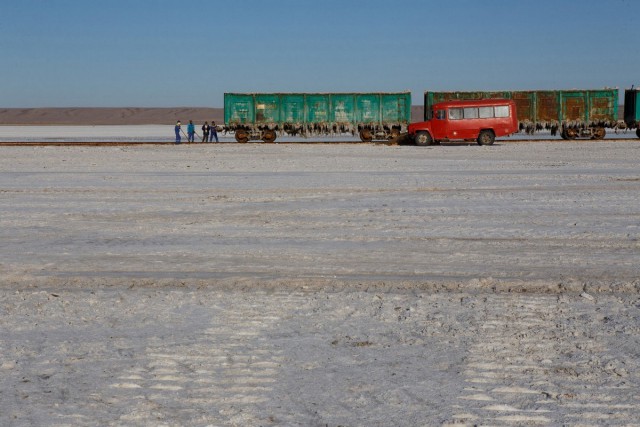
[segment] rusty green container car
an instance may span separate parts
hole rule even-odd
[[[636,134],[640,139],[640,90],[632,88],[625,90],[624,115],[624,121],[627,127],[632,129],[636,128]]]
[[[309,136],[314,135],[333,135],[349,133],[353,135],[359,135],[362,141],[382,140],[395,137],[405,131],[410,121],[411,107],[411,92],[393,93],[224,93],[224,105],[225,131],[234,132],[237,141],[262,140],[266,142],[274,142],[278,134]]]
[[[619,125],[618,116],[618,88],[607,88],[599,90],[550,90],[528,91],[488,91],[466,92],[424,92],[425,116],[425,121],[432,105],[437,102],[461,99],[501,98],[515,100],[520,130],[529,133],[544,129],[551,130],[552,135],[559,133],[564,139],[572,139],[580,137],[586,137],[596,139],[603,139],[606,134],[605,128],[613,128]]]

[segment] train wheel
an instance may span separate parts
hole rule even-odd
[[[598,127],[594,129],[593,134],[593,139],[601,140],[605,138],[606,134],[606,131],[604,127]]]
[[[482,131],[481,131],[477,139],[477,140],[478,145],[491,145],[493,144],[495,140],[495,136],[493,132],[489,130],[484,130]]]
[[[271,130],[267,130],[265,131],[264,131],[262,139],[265,143],[272,143],[276,140],[277,136],[275,131]]]
[[[639,127],[636,131],[636,134],[639,139],[640,137],[640,129]]]
[[[578,131],[575,129],[571,128],[567,128],[565,131],[566,139],[571,140],[576,139],[576,138],[578,135]]]
[[[235,138],[238,143],[247,143],[249,139],[249,137],[248,133],[244,130],[237,130],[235,133]]]
[[[360,139],[364,142],[370,142],[373,140],[373,136],[370,130],[368,129],[363,129],[360,133]]]
[[[419,131],[418,133],[417,131],[414,140],[416,145],[421,146],[428,146],[432,144],[433,140],[431,136],[428,132],[424,131]]]

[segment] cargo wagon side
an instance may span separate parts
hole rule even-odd
[[[393,93],[224,93],[225,132],[234,132],[237,141],[262,140],[266,142],[275,142],[277,135],[324,136],[347,134],[358,135],[363,142],[394,138],[405,132],[410,121],[411,105],[411,92]]]

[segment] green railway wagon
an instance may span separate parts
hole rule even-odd
[[[439,102],[459,99],[463,100],[472,99],[497,98],[512,99],[516,104],[517,114],[520,130],[529,133],[544,129],[551,130],[552,135],[559,133],[564,139],[574,139],[580,137],[599,139],[604,138],[606,134],[605,127],[613,128],[618,126],[618,89],[605,88],[600,90],[550,90],[528,91],[477,91],[455,92],[424,92],[425,120],[427,120],[433,104]]]
[[[308,136],[313,135],[357,134],[362,141],[382,140],[396,137],[405,131],[410,121],[411,107],[411,92],[393,93],[224,93],[225,132],[234,132],[237,141],[261,140],[273,143],[279,134]]]
[[[635,128],[636,130],[636,134],[640,139],[640,90],[633,88],[625,90],[624,115],[624,121],[627,127],[632,129]]]

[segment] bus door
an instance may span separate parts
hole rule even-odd
[[[448,130],[447,111],[444,109],[438,109],[433,111],[432,126],[433,133],[432,137],[436,140],[440,140],[449,138],[448,134]]]

